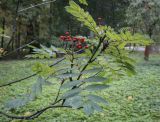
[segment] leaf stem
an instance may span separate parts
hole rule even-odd
[[[94,61],[93,59],[100,47],[106,36],[105,34],[105,36],[100,38],[99,41],[99,43],[96,48],[92,55],[86,64],[82,69],[80,72],[80,73],[77,79],[78,80],[81,78],[82,74],[82,73],[88,66],[88,65]]]

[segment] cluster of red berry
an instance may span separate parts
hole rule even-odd
[[[74,37],[70,36],[69,32],[67,32],[66,31],[65,36],[60,36],[60,40],[67,42],[73,42],[75,44],[76,48],[80,49],[84,48],[88,48],[88,45],[86,45],[85,38],[81,37]]]

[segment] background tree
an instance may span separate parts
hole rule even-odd
[[[149,36],[150,38],[156,40],[154,41],[158,41],[158,39],[156,35],[157,35],[159,34],[156,34],[160,32],[160,1],[158,0],[130,0],[130,4],[127,10],[127,21],[130,27],[131,26],[133,28],[133,32],[140,32]],[[146,46],[144,54],[145,54],[145,59],[148,60],[149,56],[149,54],[151,46]]]
[[[27,0],[29,1],[15,0],[9,1],[5,0],[1,0],[0,7],[1,17],[0,15],[1,23],[1,28],[5,27],[5,31],[1,32],[3,34],[5,32],[10,38],[11,39],[2,37],[1,40],[1,47],[3,47],[9,52],[10,52],[22,46],[35,40],[38,42],[34,43],[38,46],[40,42],[41,43],[48,45],[48,43],[52,43],[52,41],[56,41],[56,39],[51,37],[57,37],[61,34],[67,31],[69,31],[73,34],[71,35],[82,34],[88,37],[89,33],[88,29],[86,29],[82,28],[82,24],[81,23],[77,23],[73,17],[69,16],[69,15],[64,9],[65,5],[67,4],[67,0],[58,0],[54,2],[52,2],[41,0]],[[88,10],[95,20],[96,20],[97,22],[99,17],[103,18],[104,22],[108,25],[113,27],[116,29],[123,27],[125,23],[124,22],[124,18],[125,18],[124,14],[126,7],[127,9],[128,2],[125,0],[111,0],[113,1],[107,0],[103,0],[99,1],[95,0],[90,0],[89,3],[89,8],[88,8],[83,5],[80,6],[82,6],[87,10]],[[26,10],[25,8],[28,8],[45,2],[49,2],[36,7],[34,7]],[[15,57],[19,57],[20,53],[22,50],[21,49],[17,51],[16,56],[12,56]],[[4,22],[5,19],[5,24]]]

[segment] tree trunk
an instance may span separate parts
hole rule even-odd
[[[34,38],[37,40],[39,40],[40,29],[38,28],[40,28],[39,24],[40,24],[35,18],[34,25]]]
[[[112,8],[111,6],[112,14],[112,26],[114,29],[116,25],[115,22],[115,3],[116,2],[112,1]]]
[[[3,16],[2,25],[2,30],[3,28],[2,32],[1,45],[2,49],[4,46],[4,40],[5,28],[5,18]]]
[[[147,62],[149,59],[149,58],[151,47],[152,46],[148,45],[145,47],[144,56],[144,58]],[[151,27],[149,30],[149,34],[150,40],[152,37],[152,31],[153,31]]]
[[[32,41],[33,41],[34,37],[34,29],[33,24],[31,20],[30,19],[27,25],[27,31],[26,29],[27,33],[26,38],[26,43],[28,43]]]
[[[9,42],[6,47],[6,49],[8,49],[11,43],[12,49],[13,51],[14,49],[14,44],[16,37],[17,27],[17,23],[18,11],[20,4],[20,0],[17,0],[17,4],[15,14],[13,20],[13,30],[11,38]]]
[[[10,45],[11,43],[12,45],[12,51],[14,48],[14,43],[17,30],[17,24],[16,26],[17,23],[18,11],[20,4],[20,0],[18,0],[17,3],[15,14],[14,18],[13,19],[13,30],[11,38],[9,42],[6,47],[6,49],[8,49]]]
[[[52,24],[53,20],[53,8],[54,6],[52,2],[50,4],[49,17],[48,23],[49,29],[49,37],[50,39],[53,34],[53,22]]]
[[[149,59],[150,49],[150,45],[149,45],[145,47],[144,56],[144,58],[147,62]]]
[[[19,16],[18,21],[17,25],[18,25],[16,37],[15,46],[17,50],[18,49],[18,50],[17,51],[17,57],[19,60],[20,56],[20,49],[19,50],[18,48],[20,48],[20,43],[21,35],[21,21]]]

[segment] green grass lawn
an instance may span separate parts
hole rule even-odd
[[[47,111],[38,118],[30,122],[160,122],[160,55],[151,55],[150,61],[147,62],[143,61],[143,54],[136,54],[132,56],[137,62],[136,67],[137,75],[130,77],[125,77],[118,81],[114,81],[110,83],[111,87],[102,92],[97,93],[104,96],[109,103],[109,105],[104,107],[104,112],[100,113],[95,113],[92,117],[87,117],[81,110],[63,109],[65,108],[57,109],[51,109]],[[20,61],[16,60],[13,61],[0,61],[0,84],[5,83],[14,79],[18,79],[33,73],[30,69],[36,60],[22,60]],[[43,90],[43,94],[36,100],[28,104],[24,107],[16,109],[11,111],[14,113],[20,115],[24,115],[28,112],[32,112],[47,105],[53,101],[56,94],[55,95],[57,89],[56,84],[52,86],[45,86]],[[30,86],[35,82],[36,78],[33,78],[26,80],[22,83],[18,83],[8,87],[0,88],[0,109],[4,111],[4,105],[7,100],[12,99],[25,93],[29,92]],[[0,122],[7,122],[11,121],[17,122],[21,122],[23,121],[11,120],[0,116]]]

